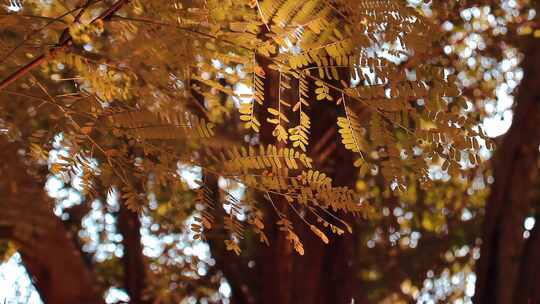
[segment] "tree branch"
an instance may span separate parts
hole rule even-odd
[[[49,50],[48,54],[43,54],[39,56],[18,70],[16,71],[0,82],[0,91],[1,91],[10,85],[47,60],[47,58],[52,57],[70,45],[72,41],[72,37],[68,35],[66,38],[62,38],[59,44],[55,47]],[[124,5],[130,1],[128,0],[118,0],[118,1],[92,21],[91,24],[99,20],[108,20],[115,13]]]

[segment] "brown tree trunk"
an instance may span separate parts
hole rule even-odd
[[[38,292],[45,303],[85,303],[89,304],[103,303],[102,293],[91,270],[86,265],[80,250],[76,245],[74,238],[58,217],[53,214],[52,204],[47,198],[43,190],[43,185],[28,173],[28,169],[22,162],[15,143],[8,143],[0,140],[0,158],[2,162],[0,166],[0,174],[10,177],[0,180],[0,225],[5,228],[2,237],[6,237],[15,242],[17,248]]]
[[[267,200],[261,198],[261,202],[267,205],[267,212],[265,212],[265,229],[270,242],[270,247],[260,247],[260,255],[256,262],[257,267],[260,267],[260,280],[261,296],[260,303],[265,304],[269,304],[278,303],[287,304],[291,303],[293,287],[293,264],[294,250],[290,241],[286,239],[286,233],[280,231],[276,223],[279,219],[273,208]],[[266,111],[267,106],[278,109],[280,85],[280,72],[269,68],[269,65],[273,63],[267,58],[259,57],[258,62],[263,68],[265,72],[264,91],[264,103],[263,112],[259,114],[262,126],[261,130],[260,139],[261,143],[266,144],[273,144],[279,147],[280,145],[272,134],[273,128],[266,120],[268,114]],[[286,216],[289,217],[289,212],[288,203],[283,197],[273,196],[275,207]],[[288,92],[280,97],[291,102],[292,94]]]
[[[535,164],[537,159],[540,139],[540,45],[537,41],[530,41],[524,52],[525,56],[523,64],[524,76],[516,98],[517,105],[514,110],[513,124],[495,153],[494,174],[495,181],[491,188],[491,193],[487,202],[481,252],[481,256],[477,266],[477,281],[474,301],[478,304],[507,304],[516,303],[520,264],[522,256],[523,240],[523,221],[531,205],[530,190],[537,171]]]
[[[255,261],[258,274],[255,278],[255,282],[250,282],[249,287],[260,292],[252,293],[262,295],[257,303],[270,304],[278,303],[283,304],[295,303],[312,304],[326,303],[349,304],[354,299],[355,303],[365,303],[357,275],[355,249],[358,245],[353,235],[347,234],[331,237],[330,244],[324,244],[290,208],[285,200],[277,197],[273,200],[277,208],[292,220],[295,231],[303,243],[305,254],[300,257],[294,250],[290,242],[276,224],[279,218],[271,206],[267,206],[265,214],[265,231],[270,241],[270,247],[259,246],[259,255]],[[348,164],[353,163],[352,155],[341,146],[338,131],[335,127],[339,109],[327,103],[318,102],[313,99],[309,111],[312,119],[311,144],[316,145],[318,141],[324,139],[321,150],[329,153],[326,159],[337,160],[337,162],[324,164],[335,185],[354,187],[356,180],[356,169]],[[279,85],[279,72],[268,68],[269,60],[260,57],[258,61],[265,71],[265,107],[277,108]],[[273,126],[266,124],[266,113],[260,113],[262,126],[261,139],[263,144],[275,143],[275,139],[272,135]],[[298,100],[295,87],[297,83],[291,82],[293,89],[281,93],[281,98],[290,103]],[[345,215],[337,215],[349,222],[354,221]],[[317,222],[306,213],[306,219],[312,223]]]
[[[128,209],[125,204],[121,204],[118,217],[118,228],[123,237],[122,242],[124,253],[122,258],[124,283],[124,287],[130,298],[130,303],[136,304],[149,303],[143,297],[146,286],[146,270],[140,231],[141,225],[139,215],[135,212]]]
[[[305,224],[298,220],[299,233],[305,242],[306,256],[295,258],[294,279],[294,303],[311,303],[315,304],[332,303],[348,304],[353,302],[357,304],[366,303],[360,282],[356,252],[359,245],[355,234],[332,235],[329,245],[325,245]],[[357,171],[355,167],[350,165],[354,162],[354,155],[348,151],[341,144],[336,125],[337,116],[343,115],[338,108],[326,103],[312,101],[310,114],[314,121],[311,138],[313,147],[322,141],[326,143],[319,154],[329,153],[326,158],[318,160],[323,165],[336,186],[346,186],[354,189],[356,183]],[[344,214],[335,214],[353,226],[354,222],[360,219]],[[315,223],[314,218],[310,221]]]
[[[529,238],[525,246],[520,269],[520,276],[516,293],[516,304],[540,303],[540,221],[540,216],[536,216],[536,223],[532,230]]]
[[[220,269],[232,288],[231,302],[235,304],[253,304],[257,303],[251,293],[254,291],[248,287],[253,278],[253,272],[247,267],[247,263],[240,257],[239,257],[232,252],[227,250],[223,238],[226,234],[223,227],[220,223],[226,214],[222,207],[218,184],[218,178],[214,175],[203,172],[203,180],[206,187],[211,191],[213,199],[215,203],[215,208],[210,210],[216,220],[213,227],[206,235],[208,244],[210,245],[212,255],[216,262],[215,268]]]

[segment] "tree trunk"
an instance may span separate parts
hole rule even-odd
[[[139,215],[135,212],[128,209],[124,204],[120,204],[120,208],[118,218],[118,228],[123,237],[122,242],[124,253],[122,258],[124,282],[124,287],[130,298],[130,303],[136,304],[149,303],[143,297],[146,286],[146,268],[143,253],[143,247],[141,243],[141,238],[140,231],[141,225]]]
[[[516,304],[536,303],[540,303],[540,221],[540,216],[536,215],[536,223],[531,232],[530,237],[527,242],[524,249],[523,257],[521,262],[520,273],[516,295]]]
[[[8,143],[0,140],[0,158],[2,162],[0,166],[0,174],[9,178],[0,179],[0,207],[3,211],[0,215],[0,225],[9,229],[2,229],[10,235],[2,235],[14,241],[25,265],[39,294],[45,303],[78,303],[85,304],[103,303],[102,293],[91,270],[87,267],[80,250],[77,246],[73,236],[66,228],[60,219],[52,213],[52,204],[47,198],[43,190],[43,185],[28,173],[28,169],[22,162],[15,143]]]
[[[360,303],[365,303],[361,291],[360,281],[357,275],[355,249],[358,245],[353,235],[346,233],[340,236],[332,236],[328,245],[324,244],[298,216],[290,208],[284,199],[276,197],[274,203],[279,211],[284,213],[293,223],[295,231],[303,243],[305,254],[300,257],[293,249],[290,241],[286,239],[286,235],[276,224],[279,218],[271,206],[266,206],[265,219],[265,230],[270,242],[269,248],[262,245],[258,248],[259,254],[255,260],[257,278],[248,284],[250,289],[260,291],[251,293],[262,296],[256,303],[271,304],[277,303],[284,304],[301,303],[305,304],[334,303],[339,304]],[[319,145],[322,152],[327,152],[327,158],[317,161],[337,160],[337,162],[324,164],[335,185],[354,187],[356,180],[356,169],[350,165],[342,166],[353,162],[352,155],[341,146],[336,126],[336,119],[340,110],[330,104],[316,101],[312,98],[309,110],[312,119],[311,140],[312,149],[321,140],[325,141]],[[269,60],[265,58],[258,58],[258,62],[265,71],[265,98],[264,112],[267,107],[277,108],[279,87],[279,72],[268,68]],[[260,119],[263,124],[261,131],[261,142],[265,144],[273,143],[279,146],[272,135],[273,126],[265,122],[267,113],[260,113]],[[298,99],[295,80],[290,80],[293,88],[281,92],[281,99],[294,104]],[[311,223],[317,223],[307,211],[305,217]],[[337,215],[350,223],[354,220],[342,214]],[[296,209],[302,209],[297,204]]]
[[[524,70],[524,76],[516,98],[517,105],[514,110],[514,119],[511,127],[495,154],[494,173],[495,180],[487,203],[480,259],[477,268],[477,281],[474,301],[478,304],[507,304],[516,303],[520,266],[523,244],[523,221],[531,205],[530,189],[538,170],[534,165],[537,159],[540,139],[540,45],[537,41],[530,41],[524,52],[525,56],[523,64]]]
[[[291,303],[293,287],[293,258],[295,253],[291,243],[286,238],[286,232],[280,231],[276,223],[280,219],[268,201],[261,196],[261,203],[266,204],[265,221],[265,228],[270,244],[269,248],[261,246],[260,250],[260,254],[256,262],[256,267],[259,267],[261,280],[259,287],[261,291],[261,299],[258,301],[263,304],[271,304],[276,303],[289,304]],[[264,106],[262,107],[262,113],[259,114],[262,125],[260,136],[260,140],[262,144],[273,144],[280,148],[280,143],[276,142],[276,138],[272,134],[273,130],[273,126],[266,121],[268,114],[266,110],[267,107],[278,109],[279,98],[290,102],[293,95],[290,91],[283,95],[279,93],[281,89],[280,86],[280,72],[269,68],[272,63],[268,58],[258,57],[257,61],[263,68],[265,73],[264,88]],[[283,197],[273,196],[274,203],[275,207],[286,216],[289,217],[289,211],[288,203]]]

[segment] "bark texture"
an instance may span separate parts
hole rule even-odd
[[[520,275],[516,295],[516,299],[515,303],[540,303],[540,225],[538,224],[540,220],[540,216],[536,216],[536,224],[532,229],[530,237],[525,246],[520,269]]]
[[[102,293],[99,289],[93,273],[88,267],[72,235],[58,217],[53,214],[52,204],[46,197],[41,184],[29,173],[27,167],[22,162],[16,144],[0,141],[0,174],[7,177],[0,180],[0,207],[3,211],[0,215],[0,224],[7,233],[1,236],[14,241],[25,265],[41,297],[45,303],[77,303],[86,304],[103,303]]]
[[[514,302],[523,295],[517,295],[520,273],[520,261],[522,264],[523,238],[523,221],[531,206],[530,190],[535,177],[538,173],[538,169],[534,165],[537,159],[540,139],[540,45],[537,41],[531,41],[524,51],[525,56],[523,64],[524,72],[524,78],[518,90],[512,125],[499,146],[495,156],[494,171],[495,181],[491,188],[491,193],[487,203],[480,259],[477,268],[477,279],[475,299],[476,304],[496,304],[529,303],[526,299],[519,302]]]
[[[138,213],[129,210],[124,204],[121,204],[118,217],[118,224],[119,232],[123,235],[122,243],[124,250],[124,254],[122,258],[124,282],[124,287],[130,298],[130,303],[136,304],[147,303],[143,297],[146,286],[146,266],[143,253],[143,246],[141,242],[141,236],[140,231],[141,225]]]
[[[333,303],[340,304],[350,303],[354,299],[355,303],[367,303],[363,297],[357,270],[355,249],[359,246],[353,234],[331,237],[330,244],[325,245],[291,209],[285,200],[277,196],[272,196],[275,207],[292,221],[295,231],[303,243],[305,255],[300,257],[286,238],[286,232],[280,231],[276,223],[280,219],[269,202],[261,198],[260,202],[266,210],[265,215],[265,232],[269,239],[271,247],[260,245],[257,249],[257,254],[252,256],[255,264],[254,269],[248,269],[243,273],[250,278],[242,282],[242,286],[233,286],[233,293],[246,294],[245,290],[250,290],[249,294],[256,299],[256,303],[271,304],[277,303],[284,304],[300,303],[309,304]],[[315,159],[318,165],[324,164],[326,172],[330,173],[335,185],[354,187],[356,171],[353,166],[341,167],[341,163],[353,163],[353,156],[339,144],[339,135],[335,126],[337,117],[340,113],[338,108],[333,108],[323,103],[312,100],[309,110],[311,117],[317,117],[312,121],[311,138],[311,150],[317,150],[316,156],[326,155]],[[280,90],[280,77],[278,71],[268,68],[269,60],[265,58],[258,58],[258,62],[265,70],[265,106],[277,109],[279,98],[292,104],[299,99],[295,90]],[[266,113],[258,113],[263,125],[260,139],[262,143],[279,145],[272,134],[273,126],[266,123]],[[312,223],[316,223],[316,219],[307,212],[305,218]],[[353,220],[342,214],[337,215],[350,223]],[[337,163],[327,162],[334,159]],[[291,83],[293,88],[298,83]]]

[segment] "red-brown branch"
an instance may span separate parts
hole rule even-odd
[[[0,92],[6,88],[11,84],[27,74],[29,72],[44,62],[49,58],[53,56],[71,44],[72,40],[72,36],[67,36],[67,38],[62,40],[58,45],[50,50],[48,56],[46,53],[39,56],[27,64],[16,71],[0,82]],[[129,2],[129,0],[119,0],[96,18],[91,21],[91,24],[99,20],[107,20],[111,18],[113,14],[117,12],[122,6]]]

